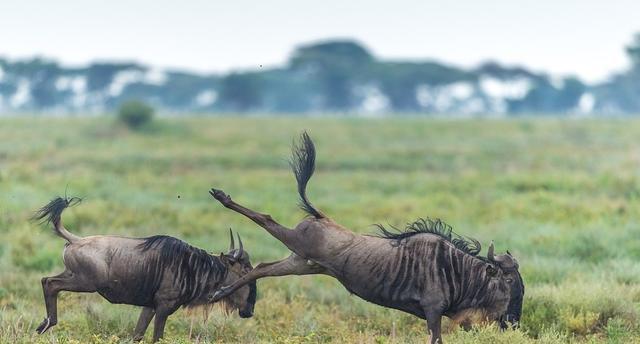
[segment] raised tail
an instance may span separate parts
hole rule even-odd
[[[67,198],[57,197],[41,208],[33,215],[32,220],[39,221],[43,223],[52,223],[54,233],[71,243],[81,239],[82,238],[71,233],[62,225],[61,218],[62,211],[68,207],[73,206],[81,202],[80,198],[75,197]]]
[[[298,143],[294,143],[292,150],[292,157],[290,161],[290,165],[296,178],[298,191],[300,197],[300,201],[299,205],[302,210],[318,219],[327,217],[323,213],[314,208],[313,206],[306,196],[306,187],[315,170],[315,147],[312,140],[306,132],[303,132]]]

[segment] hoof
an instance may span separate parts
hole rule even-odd
[[[56,324],[51,322],[50,318],[46,317],[38,327],[36,330],[36,331],[38,334],[42,334],[46,332],[49,328],[53,327]]]
[[[209,192],[215,199],[224,204],[230,202],[231,198],[221,190],[212,188]]]

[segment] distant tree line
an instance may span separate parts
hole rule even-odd
[[[95,112],[112,110],[127,100],[140,99],[164,111],[247,113],[254,112],[287,113],[328,112],[337,113],[431,113],[476,114],[494,113],[519,114],[590,112],[599,113],[640,113],[640,33],[626,49],[631,65],[629,69],[611,76],[606,82],[589,86],[574,76],[559,78],[517,67],[507,67],[491,61],[471,70],[432,61],[387,61],[378,59],[362,45],[349,40],[320,42],[297,47],[283,67],[217,75],[203,75],[178,71],[160,71],[135,63],[96,63],[80,68],[65,68],[53,61],[39,58],[25,61],[0,60],[0,112],[23,111]]]

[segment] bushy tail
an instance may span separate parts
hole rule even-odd
[[[52,223],[54,233],[71,243],[72,243],[82,238],[71,233],[62,225],[61,218],[62,211],[68,207],[73,206],[81,202],[80,198],[75,197],[67,198],[57,197],[41,208],[33,215],[32,220],[37,221],[41,221],[41,223]]]
[[[298,143],[294,143],[292,150],[292,157],[290,161],[290,165],[296,178],[299,196],[300,196],[300,208],[310,215],[311,215],[318,219],[327,217],[316,209],[313,206],[307,198],[306,193],[306,187],[315,170],[315,148],[313,142],[307,133],[303,132]]]

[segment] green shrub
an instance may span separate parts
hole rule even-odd
[[[154,113],[154,109],[150,106],[144,102],[136,100],[126,101],[127,102],[122,103],[118,111],[118,120],[124,124],[128,127],[132,129],[138,129],[147,124],[153,119]]]
[[[560,310],[560,319],[564,325],[565,328],[569,330],[573,334],[584,336],[591,333],[595,333],[599,324],[599,314],[590,311],[584,310],[575,311],[568,307],[566,307]]]

